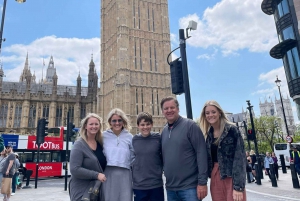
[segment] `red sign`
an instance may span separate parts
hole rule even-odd
[[[286,139],[287,143],[292,143],[293,142],[293,138],[291,136],[287,136]]]
[[[38,170],[38,177],[42,177],[57,176],[62,176],[62,162],[53,162],[49,163],[41,162],[37,165],[39,165]],[[36,169],[36,163],[26,163],[26,168],[33,171],[33,173],[31,176],[31,177],[35,177]]]
[[[60,138],[56,137],[45,137],[45,142],[40,146],[40,150],[63,150],[63,142]],[[28,136],[28,140],[27,149],[37,150],[36,137],[37,136]]]

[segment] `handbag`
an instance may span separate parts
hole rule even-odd
[[[93,180],[95,181],[91,181],[89,186],[83,195],[81,199],[81,201],[98,201],[99,194],[101,185],[101,181],[97,180]]]

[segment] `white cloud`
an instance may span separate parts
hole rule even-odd
[[[199,55],[198,54],[197,59],[203,59],[210,60],[215,59],[217,52],[218,54],[218,49],[215,48],[214,52],[211,54],[205,54]]]
[[[198,24],[198,30],[189,32],[193,37],[188,40],[189,45],[197,47],[207,48],[212,46],[215,47],[220,47],[224,55],[232,54],[232,53],[236,54],[236,51],[243,49],[248,49],[252,52],[256,52],[269,51],[272,47],[278,43],[275,25],[273,17],[263,13],[261,9],[261,0],[223,0],[211,8],[207,8],[204,12],[202,19],[196,14],[187,15],[179,20],[179,26],[182,28],[187,28],[189,20],[195,20]]]
[[[285,73],[283,65],[282,67],[275,69],[272,70],[266,73],[263,73],[259,75],[259,81],[264,82],[264,83],[269,85],[268,88],[269,86],[268,90],[274,94],[278,94],[278,88],[275,82],[276,78],[277,75],[278,77],[278,79],[281,80],[281,87],[280,87],[282,95],[285,96],[289,95],[288,87]]]
[[[46,69],[48,65],[51,55],[53,56],[54,64],[58,77],[58,85],[75,85],[79,70],[83,81],[83,86],[86,86],[87,76],[91,59],[91,54],[93,54],[93,59],[98,76],[99,76],[100,66],[100,38],[83,39],[75,38],[59,38],[55,36],[46,36],[38,39],[27,45],[21,44],[15,44],[11,46],[3,48],[3,52],[2,59],[4,71],[6,78],[3,80],[14,81],[18,81],[24,67],[27,51],[29,56],[29,62],[32,75],[34,71],[38,82],[42,77],[43,57],[45,61],[44,75],[45,78]]]

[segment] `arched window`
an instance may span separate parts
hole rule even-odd
[[[7,118],[8,112],[8,105],[9,104],[5,103],[1,106],[0,115],[0,127],[6,127]]]
[[[30,107],[29,111],[28,126],[29,128],[33,128],[35,127],[36,111],[36,105],[34,104],[33,103]]]
[[[58,105],[56,108],[56,113],[55,126],[58,127],[56,126],[61,126],[62,124],[62,111],[63,113],[62,109],[62,105]]]
[[[21,121],[22,107],[21,103],[17,103],[15,107],[14,123],[13,127],[15,128],[19,128],[21,123]]]

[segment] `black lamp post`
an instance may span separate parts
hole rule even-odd
[[[5,16],[6,6],[7,0],[4,0],[3,3],[2,17],[1,20],[0,35],[0,52],[1,54],[2,46],[2,42],[5,41],[5,38],[3,38],[3,34],[4,24]],[[19,3],[23,3],[27,1],[25,0],[14,0]]]
[[[261,160],[258,149],[257,142],[256,134],[255,129],[254,122],[252,114],[252,110],[253,106],[251,106],[250,100],[248,100],[246,101],[248,105],[247,109],[249,110],[250,119],[252,128],[252,133],[254,137],[254,141],[256,156],[257,160],[257,164],[255,170],[256,168],[256,177],[257,185],[261,185],[261,180],[263,177],[262,169],[261,164]]]
[[[280,89],[281,84],[281,80],[278,79],[278,76],[276,76],[277,78],[275,81],[276,85],[278,86],[280,98],[282,107],[282,110],[284,118],[286,128],[287,134],[287,136],[289,136],[289,132],[287,123],[285,114],[284,107],[282,99],[282,97]]]

